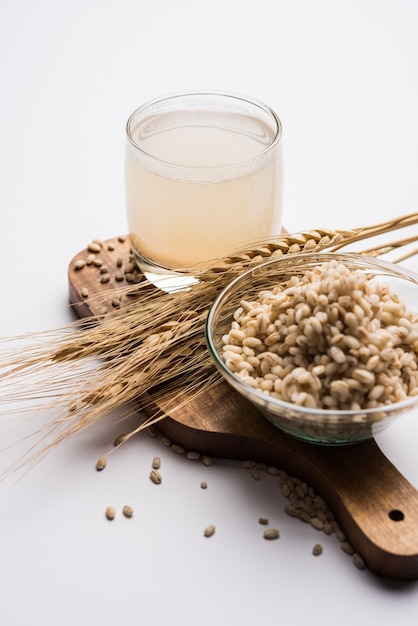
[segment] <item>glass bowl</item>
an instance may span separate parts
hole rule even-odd
[[[234,314],[242,301],[256,300],[260,291],[269,290],[274,286],[283,285],[292,276],[303,276],[314,267],[334,259],[352,271],[356,271],[385,285],[404,302],[408,311],[415,313],[418,300],[418,276],[409,270],[388,262],[355,253],[312,253],[294,254],[269,261],[247,271],[233,281],[222,291],[214,302],[208,314],[205,331],[208,349],[217,368],[229,385],[254,405],[276,426],[288,434],[309,442],[326,445],[342,445],[360,442],[371,438],[391,424],[394,419],[418,405],[418,396],[407,395],[405,399],[389,404],[381,404],[372,408],[359,408],[344,410],[333,408],[311,408],[281,399],[249,384],[226,364],[222,355],[223,337],[229,333]],[[418,360],[416,351],[417,339],[415,343],[414,362]]]

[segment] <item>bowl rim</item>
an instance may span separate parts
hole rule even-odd
[[[248,384],[236,375],[225,363],[221,358],[215,346],[212,331],[215,316],[220,306],[228,294],[249,276],[266,267],[277,264],[287,268],[299,265],[306,261],[317,264],[336,258],[342,262],[349,262],[363,265],[357,269],[379,269],[389,276],[402,279],[418,285],[418,274],[407,268],[400,267],[391,262],[366,255],[361,253],[319,252],[301,252],[282,257],[276,257],[247,270],[235,278],[219,293],[209,309],[205,324],[205,339],[209,353],[217,368],[229,384],[237,389],[242,388],[269,412],[273,406],[277,411],[281,409],[287,413],[293,411],[310,421],[320,418],[337,418],[343,425],[345,417],[347,422],[357,421],[360,414],[363,425],[368,417],[370,422],[382,420],[382,411],[386,414],[403,412],[418,403],[418,395],[409,397],[396,403],[384,404],[373,408],[342,410],[305,407],[278,399]],[[230,383],[229,378],[233,380],[235,384]],[[263,290],[260,286],[258,291]]]

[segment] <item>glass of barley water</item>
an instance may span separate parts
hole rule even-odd
[[[148,102],[133,112],[127,123],[126,153],[125,158],[126,205],[131,244],[138,266],[152,283],[167,277],[181,278],[182,272],[204,262],[225,257],[246,247],[278,236],[281,229],[283,182],[282,126],[277,114],[268,106],[256,100],[237,94],[204,91],[171,94]]]

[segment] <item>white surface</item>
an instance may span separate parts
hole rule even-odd
[[[124,125],[130,112],[145,100],[172,91],[205,86],[242,92],[264,100],[279,112],[284,128],[286,173],[285,224],[291,232],[321,226],[332,228],[356,227],[417,210],[418,91],[416,78],[418,6],[415,0],[263,0],[159,1],[150,0],[20,1],[0,3],[0,233],[0,270],[1,290],[0,335],[6,336],[55,327],[72,319],[67,306],[67,264],[92,238],[106,238],[125,233],[123,178]],[[6,626],[114,624],[214,624],[311,623],[366,624],[376,620],[383,626],[414,623],[418,610],[417,583],[403,584],[385,582],[366,571],[358,572],[336,541],[286,516],[275,478],[251,479],[238,463],[217,459],[210,469],[179,456],[149,437],[136,438],[114,456],[104,472],[96,473],[93,463],[122,428],[110,418],[62,445],[16,483],[13,479],[0,483],[0,623]],[[378,439],[383,450],[417,488],[418,482],[416,457],[418,413],[403,419]],[[14,430],[11,416],[3,416],[0,428],[2,447],[35,429],[36,417]],[[266,515],[281,532],[280,541],[264,542],[257,517]],[[163,485],[154,486],[147,476],[154,455],[162,456]],[[1,451],[0,468],[4,471],[19,453],[14,448]],[[108,504],[116,506],[119,515],[113,523],[106,522],[103,511]],[[126,502],[135,508],[135,516],[127,521],[119,512]],[[216,524],[216,536],[205,540],[201,534],[207,524]],[[324,544],[324,554],[316,559],[310,552],[317,540]],[[198,487],[203,479],[209,483],[206,492]]]

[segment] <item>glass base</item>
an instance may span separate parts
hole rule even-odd
[[[198,283],[200,281],[192,276],[173,271],[163,267],[155,265],[143,257],[135,250],[133,250],[136,263],[142,273],[150,283],[159,289],[168,293],[173,293],[179,291],[188,289],[193,285]]]

